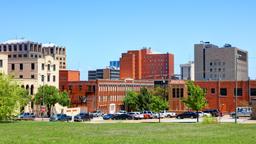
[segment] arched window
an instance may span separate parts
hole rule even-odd
[[[30,92],[31,95],[35,94],[34,93],[34,87],[35,86],[31,85]]]
[[[29,85],[26,85],[26,90],[29,90]]]

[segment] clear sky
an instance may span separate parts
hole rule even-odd
[[[256,79],[256,45],[253,43],[256,42],[256,0],[0,0],[0,41],[24,37],[24,38],[41,43],[52,42],[67,48],[67,59],[68,69],[77,69],[81,71],[82,79],[87,79],[87,70],[90,69],[102,68],[108,65],[110,60],[118,60],[122,52],[133,49],[139,49],[143,47],[151,47],[154,51],[161,52],[169,52],[175,54],[175,73],[179,73],[179,65],[193,59],[193,45],[203,40],[222,46],[227,42],[235,46],[249,51],[249,72],[251,78]]]

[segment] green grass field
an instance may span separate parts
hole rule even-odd
[[[194,124],[154,123],[128,124],[123,123],[111,124],[96,124],[74,123],[36,122],[18,122],[14,123],[0,123],[0,144],[14,144],[18,143],[23,144],[52,144],[50,143],[59,144],[130,144],[145,144],[149,143],[156,144],[165,144],[169,143],[178,144],[256,144],[256,125],[237,124],[239,125],[231,124],[214,124],[210,125],[198,124]]]

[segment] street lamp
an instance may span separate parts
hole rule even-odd
[[[238,54],[236,54],[235,58],[236,62],[235,69],[235,123],[237,123],[237,96],[238,92],[237,87],[238,84],[237,83],[238,80],[237,75],[238,75],[237,72],[238,71],[237,67],[238,61],[237,60],[242,56]]]

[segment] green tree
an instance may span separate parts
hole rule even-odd
[[[19,113],[21,107],[23,107],[28,103],[31,98],[26,90],[20,87],[19,86],[16,81],[15,81],[9,76],[2,74],[0,74],[0,121],[5,120],[9,120],[13,119],[15,115]]]
[[[150,110],[150,106],[152,99],[152,95],[148,89],[144,87],[142,89],[141,87],[140,93],[138,95],[138,109],[142,111],[146,110]]]
[[[70,100],[67,93],[65,92],[59,92],[59,91],[56,87],[47,85],[43,85],[45,86],[40,86],[38,89],[38,91],[35,96],[35,100],[36,104],[46,105],[46,106],[48,110],[48,116],[52,115],[51,114],[51,108],[57,103],[62,104],[64,106],[68,106],[70,101]]]
[[[123,101],[125,106],[128,108],[128,111],[137,111],[139,110],[138,105],[138,93],[137,93],[133,91],[128,91],[126,94],[126,95]]]
[[[201,110],[205,107],[207,103],[206,98],[205,99],[206,94],[204,90],[198,86],[195,85],[194,82],[190,81],[187,81],[186,86],[187,84],[188,92],[189,93],[187,98],[182,100],[185,105],[189,108],[191,108],[191,109],[196,111],[197,112]],[[199,117],[197,113],[197,122],[199,122]]]
[[[163,99],[168,100],[168,89],[166,87],[162,87],[158,86],[156,87],[151,91],[152,95],[159,96],[161,96]]]
[[[150,106],[150,110],[151,110],[158,113],[159,117],[159,124],[160,122],[160,113],[163,109],[164,110],[168,108],[168,102],[161,97],[159,96],[152,96],[152,98]]]

